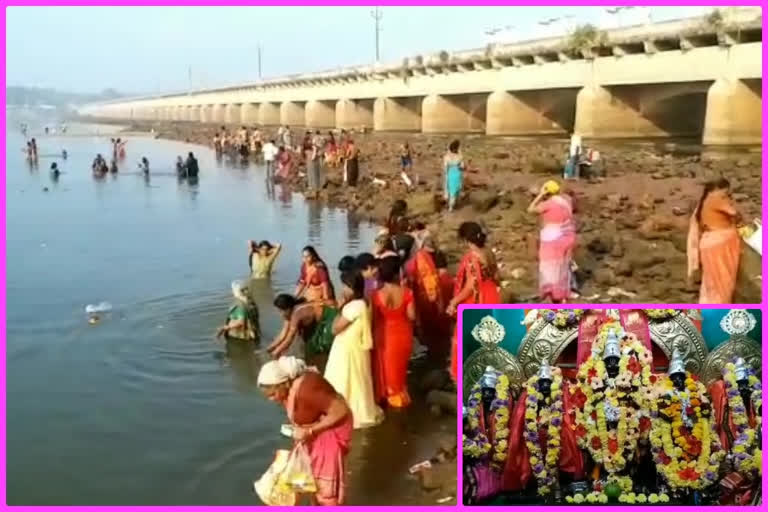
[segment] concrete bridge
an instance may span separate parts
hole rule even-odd
[[[762,13],[760,8],[740,8],[719,19],[702,17],[613,30],[579,42],[572,36],[489,47],[477,50],[412,57],[396,64],[361,67],[283,77],[250,84],[126,99],[81,107],[80,114],[98,118],[192,122],[243,125],[288,125],[315,128],[367,128],[379,131],[420,131],[426,133],[485,133],[491,135],[529,135],[577,132],[585,137],[614,138],[696,136],[705,144],[760,144],[762,116]]]

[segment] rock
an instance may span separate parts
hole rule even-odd
[[[667,177],[665,173],[659,172],[652,174],[651,177],[652,179],[657,180],[665,179]]]
[[[622,258],[624,255],[624,248],[620,241],[621,240],[615,240],[611,243],[613,243],[613,247],[610,253],[612,257],[617,258]]]
[[[744,158],[738,160],[737,161],[735,165],[739,168],[748,167],[750,164],[749,160]]]
[[[479,212],[484,213],[493,208],[499,201],[499,197],[497,193],[488,191],[474,190],[469,194],[469,201],[475,210]]]
[[[498,152],[500,153],[495,153],[491,155],[491,158],[494,159],[500,160],[509,159],[511,155],[507,152]]]
[[[687,214],[687,211],[682,208],[676,206],[672,208],[672,213],[677,216],[682,216]]]
[[[619,263],[616,270],[616,275],[624,277],[628,277],[632,276],[633,272],[633,267],[630,261],[624,260]]]
[[[438,489],[441,487],[441,483],[436,479],[433,470],[430,468],[426,468],[419,471],[418,476],[420,484],[423,489],[427,491]]]
[[[741,202],[746,201],[750,198],[748,194],[740,193],[735,193],[732,195],[732,199],[737,202]]]
[[[661,197],[657,198],[654,198],[653,202],[655,203],[653,204],[663,204],[665,201],[665,199]]]
[[[608,268],[601,268],[596,271],[594,275],[595,279],[599,284],[607,286],[612,286],[616,284],[617,280],[614,271]]]
[[[551,158],[534,158],[531,163],[531,172],[537,174],[559,174],[562,170],[563,166],[558,159]]]
[[[447,384],[449,377],[445,370],[441,369],[434,369],[427,372],[420,378],[419,385],[421,390],[425,392],[430,390],[441,389]]]
[[[426,400],[427,404],[431,406],[434,405],[439,407],[441,411],[446,413],[455,414],[457,410],[456,401],[456,393],[449,392],[438,390],[432,390],[427,395]]]
[[[594,238],[587,244],[587,248],[592,252],[598,254],[605,254],[611,252],[613,247],[613,241],[600,238]]]
[[[632,254],[628,257],[628,262],[631,266],[633,270],[641,270],[665,262],[665,258],[663,256],[647,251],[639,251]]]
[[[519,267],[514,269],[510,272],[510,276],[514,279],[518,280],[525,276],[525,269]]]

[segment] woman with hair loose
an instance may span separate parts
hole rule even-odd
[[[394,408],[402,408],[410,405],[411,399],[407,389],[407,370],[412,351],[413,335],[413,324],[416,319],[413,293],[409,288],[402,286],[400,276],[400,259],[394,256],[381,259],[379,266],[379,278],[381,285],[371,296],[373,310],[374,346],[373,358],[374,364],[374,378],[377,402],[385,403]]]
[[[307,367],[303,360],[292,357],[281,357],[274,361],[267,362],[260,370],[257,381],[259,386],[268,399],[284,406],[293,428],[293,437],[296,443],[304,443],[309,453],[312,472],[318,490],[311,499],[315,504],[330,506],[343,505],[345,500],[345,459],[348,453],[353,427],[352,413],[345,401],[319,373]]]
[[[543,301],[550,300],[554,302],[565,302],[571,291],[571,267],[573,251],[576,241],[576,235],[573,217],[573,206],[570,197],[562,193],[560,186],[555,180],[545,182],[539,193],[526,210],[530,213],[539,213],[542,220],[542,226],[540,232],[539,259],[539,296]]]
[[[696,271],[701,269],[701,284],[699,302],[703,304],[726,304],[732,301],[737,279],[741,246],[741,241],[737,228],[740,217],[729,196],[729,183],[724,177],[706,184],[701,198],[696,209],[691,217],[687,245],[688,267],[688,278],[692,279]]]
[[[453,211],[462,188],[462,176],[465,166],[460,150],[460,143],[457,139],[450,143],[448,150],[444,156],[443,160],[445,189],[445,198],[448,202],[449,207],[449,211]]]
[[[342,273],[341,280],[344,285],[341,298],[340,313],[333,322],[333,332],[335,336],[328,359],[324,377],[345,399],[352,412],[355,428],[365,428],[377,425],[384,419],[383,411],[375,404],[371,367],[371,351],[373,347],[371,328],[371,315],[364,297],[364,279],[358,271],[347,271]]]
[[[283,355],[295,355],[303,357],[319,368],[323,367],[333,340],[332,324],[337,312],[336,308],[330,305],[317,305],[287,294],[279,294],[274,301],[274,305],[278,310],[283,319],[283,325],[279,333],[267,348],[267,352],[274,357],[279,357]],[[303,342],[296,342],[299,335]]]
[[[467,250],[460,262],[455,279],[454,295],[445,311],[454,318],[459,304],[497,304],[501,301],[498,283],[498,268],[493,252],[485,247],[487,235],[479,224],[475,222],[465,222],[460,225],[458,232],[459,236],[466,244]],[[457,377],[457,359],[456,334],[454,329],[451,360],[451,374],[455,381]]]
[[[274,263],[281,250],[281,244],[272,245],[269,241],[263,240],[256,244],[254,240],[249,240],[249,264],[252,279],[265,279],[271,276]]]
[[[313,246],[305,246],[302,251],[302,263],[300,275],[294,295],[299,298],[304,297],[308,302],[331,303],[335,300],[334,289],[329,277],[328,268],[324,261],[322,260]]]

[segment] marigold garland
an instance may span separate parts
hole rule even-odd
[[[533,376],[528,380],[526,385],[527,393],[525,417],[525,440],[529,453],[529,461],[534,475],[538,483],[538,494],[544,496],[551,493],[557,481],[559,456],[561,448],[560,439],[564,411],[563,402],[563,383],[561,371],[556,367],[553,371],[553,377],[550,396],[545,397],[538,389],[538,376]],[[545,457],[540,444],[539,433],[539,424],[547,427],[547,452]]]
[[[736,430],[734,434],[734,443],[732,447],[734,468],[738,472],[744,475],[756,474],[761,476],[761,452],[756,442],[758,429],[761,427],[762,419],[760,414],[762,402],[762,385],[752,369],[748,369],[748,383],[752,391],[751,399],[756,415],[756,428],[750,427],[748,412],[738,388],[738,384],[735,373],[736,367],[732,361],[724,366],[723,376],[728,404],[731,413],[731,417]]]
[[[651,438],[651,450],[659,472],[672,488],[703,489],[717,482],[720,464],[725,454],[720,446],[719,438],[714,433],[714,424],[711,406],[707,397],[705,386],[686,371],[685,388],[681,391],[676,389],[668,375],[659,383],[660,393],[658,400],[654,404],[655,417],[652,422]]]
[[[655,320],[663,320],[671,318],[679,314],[682,310],[672,309],[643,309],[644,312],[648,318]]]
[[[491,411],[494,416],[496,428],[495,436],[492,444],[480,427],[480,405],[482,401],[482,382],[476,382],[470,392],[468,403],[468,418],[471,431],[469,436],[464,436],[463,448],[467,454],[477,458],[490,456],[492,467],[498,470],[503,469],[507,456],[508,440],[510,432],[509,427],[509,407],[510,403],[509,378],[503,374],[499,374],[495,389],[496,396],[491,404]]]

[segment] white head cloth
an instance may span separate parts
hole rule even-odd
[[[281,384],[294,379],[301,375],[307,371],[306,363],[301,359],[291,356],[283,356],[278,359],[271,361],[263,365],[259,373],[257,381],[258,385],[263,386],[271,386]]]

